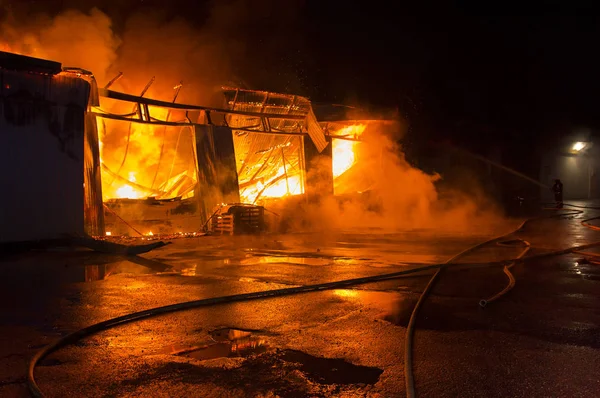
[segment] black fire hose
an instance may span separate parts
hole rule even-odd
[[[84,328],[69,334],[38,351],[31,360],[28,368],[27,385],[32,395],[36,397],[45,397],[36,382],[34,372],[37,365],[41,360],[62,347],[76,342],[84,338],[120,325],[160,315],[196,308],[213,306],[217,305],[286,296],[334,289],[396,279],[412,274],[433,270],[437,270],[425,289],[413,311],[407,332],[406,343],[405,362],[406,369],[405,376],[408,396],[414,396],[414,386],[412,368],[412,336],[417,312],[420,305],[429,291],[441,269],[446,267],[467,266],[504,266],[514,263],[521,263],[529,260],[543,258],[570,253],[600,246],[600,241],[589,244],[572,247],[539,255],[478,264],[470,263],[458,263],[453,261],[489,243],[501,240],[505,237],[522,229],[528,222],[542,218],[559,217],[574,214],[580,214],[582,210],[569,213],[563,213],[547,217],[540,217],[523,222],[517,229],[508,234],[484,242],[470,248],[453,257],[446,263],[421,266],[401,271],[379,275],[297,287],[233,295],[197,300],[174,304],[133,313],[107,320]]]
[[[414,307],[407,327],[405,339],[405,361],[404,359],[405,369],[404,373],[406,393],[408,398],[414,398],[416,395],[414,384],[413,363],[412,355],[413,351],[413,340],[415,325],[419,310],[431,290],[443,268],[439,267],[431,278],[423,291]],[[514,261],[502,262],[504,266],[504,273],[509,277],[509,284],[500,292],[486,300],[480,300],[480,306],[485,307],[490,301],[494,301],[513,288],[515,281],[509,269],[518,262],[568,253],[574,251],[569,249],[564,250],[525,258],[523,257],[529,249],[529,243],[524,241],[527,247]],[[490,243],[502,241],[505,238],[521,230],[530,222],[543,219],[562,217],[572,215],[581,214],[584,210],[572,210],[566,213],[561,213],[536,217],[524,221],[520,226],[510,233],[486,241],[472,247],[454,256],[448,260],[446,264],[456,266],[455,260],[480,248]],[[495,265],[500,264],[491,262],[486,265]],[[592,248],[598,244],[592,244]]]
[[[516,282],[516,281],[510,270],[516,263],[512,263],[504,266],[503,271],[508,278],[509,282],[506,287],[499,292],[489,298],[480,300],[479,305],[484,308],[487,304],[497,300],[513,288]],[[516,240],[504,241],[500,241],[496,243],[500,246],[510,246],[519,245],[524,246],[523,251],[515,258],[521,258],[529,251],[531,247],[530,243],[524,240],[520,239],[514,239]]]

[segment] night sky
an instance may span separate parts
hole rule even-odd
[[[475,149],[497,145],[512,147],[522,142],[534,143],[539,140],[553,140],[580,127],[597,129],[600,125],[598,96],[600,92],[599,18],[584,9],[566,11],[545,6],[537,9],[538,16],[520,17],[494,17],[466,7],[436,8],[416,16],[399,3],[392,8],[384,2],[270,1],[238,1],[216,2],[240,13],[231,35],[251,50],[252,58],[241,64],[239,77],[248,87],[306,95],[316,102],[339,103],[396,109],[409,121],[410,129],[429,139],[447,139]],[[162,0],[124,1],[50,1],[28,1],[14,6],[12,11],[37,10],[52,13],[69,8],[86,10],[93,4],[112,17],[117,33],[130,15],[140,10],[157,9],[166,18],[185,18],[200,29],[210,21],[215,3],[207,1]]]

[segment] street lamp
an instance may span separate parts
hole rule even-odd
[[[585,142],[575,142],[572,147],[572,150],[575,152],[579,152],[584,149],[587,145],[587,143]]]
[[[593,172],[593,162],[592,158],[589,153],[589,149],[593,143],[591,142],[576,141],[571,147],[571,152],[575,155],[581,154],[581,156],[586,159],[587,164],[588,194],[588,199],[592,198],[592,189],[594,173]]]

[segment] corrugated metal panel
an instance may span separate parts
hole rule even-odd
[[[261,91],[247,90],[224,87],[223,90],[226,100],[228,109],[244,111],[288,115],[297,115],[304,116],[310,111],[311,107],[310,102],[307,98],[299,96]]]
[[[203,221],[209,220],[214,207],[222,203],[236,203],[240,201],[239,194],[238,179],[236,171],[234,146],[231,128],[209,125],[196,125],[195,129],[198,175],[198,184],[200,192],[199,198],[202,203]]]
[[[236,132],[234,136],[237,169],[239,178],[240,196],[252,202],[260,199],[262,187],[266,189],[271,185],[284,178],[293,179],[301,184],[297,193],[302,193],[304,189],[304,157],[301,136],[296,136],[258,133]]]
[[[103,201],[102,200],[100,158],[98,140],[98,131],[95,116],[87,113],[85,123],[84,152],[84,208],[85,232],[91,236],[102,236],[105,234]]]
[[[308,134],[315,145],[319,152],[321,152],[327,147],[328,143],[325,137],[323,130],[318,122],[314,113],[311,109],[307,117],[307,126]]]
[[[11,53],[0,51],[0,68],[8,70],[30,72],[48,74],[52,74],[52,75],[60,73],[62,69],[60,63],[58,62],[47,60]]]
[[[260,118],[235,115],[227,115],[228,126],[236,128],[254,129],[261,132],[267,127],[272,131],[293,132],[307,131],[319,152],[323,151],[327,145],[324,133],[320,126],[312,109],[310,101],[305,97],[261,91],[245,90],[241,89],[224,87],[223,89],[228,109],[234,110],[284,115],[298,115],[307,117],[306,123],[284,119],[269,119],[269,126],[263,126]]]
[[[89,83],[81,79],[59,76],[41,75],[0,70],[1,89],[0,102],[0,184],[2,191],[0,198],[0,242],[26,241],[64,238],[63,234],[80,235],[84,234],[84,135],[85,115],[90,87]]]

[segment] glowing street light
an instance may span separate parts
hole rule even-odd
[[[575,142],[572,147],[572,150],[576,152],[579,152],[586,147],[586,143],[584,142]]]

